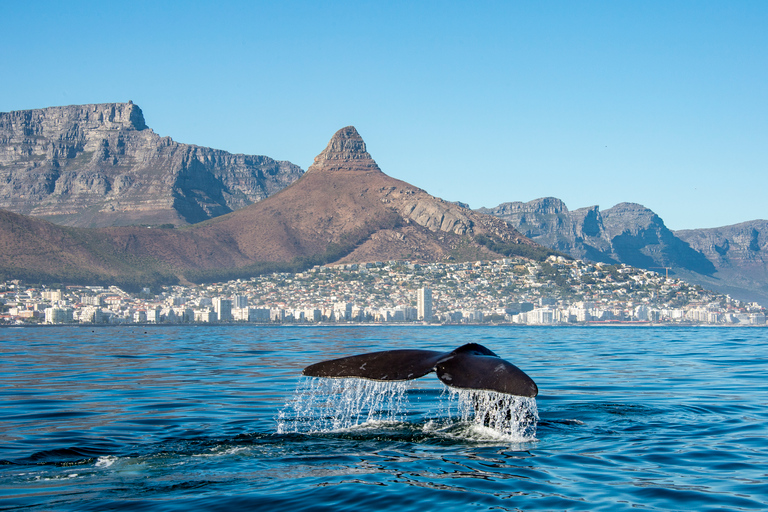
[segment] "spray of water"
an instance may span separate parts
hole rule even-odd
[[[278,414],[277,433],[305,433],[328,432],[346,429],[368,423],[391,423],[404,421],[408,401],[407,390],[409,385],[408,381],[385,382],[360,379],[336,379],[310,378],[302,379],[292,399]]]
[[[449,396],[448,407],[448,417],[452,420],[468,426],[477,434],[497,434],[502,437],[517,441],[525,441],[535,439],[537,424],[539,417],[535,398],[517,396],[491,391],[448,388],[446,392]],[[452,410],[452,404],[456,404],[456,414]]]
[[[277,433],[310,433],[331,432],[364,426],[404,423],[408,404],[408,391],[412,381],[389,382],[355,379],[302,378],[294,395],[279,413],[277,419]],[[537,423],[539,418],[535,399],[482,390],[455,389],[446,387],[424,426],[424,430],[455,436],[480,440],[501,439],[516,441],[529,441],[535,439]]]

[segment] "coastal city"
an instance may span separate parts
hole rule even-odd
[[[746,303],[658,273],[622,265],[611,265],[551,256],[543,263],[520,258],[473,262],[421,264],[403,261],[318,266],[301,273],[276,273],[221,283],[178,285],[129,293],[117,287],[81,286],[49,287],[16,281],[0,283],[0,321],[2,325],[67,324],[122,324],[235,323],[287,324],[370,323],[499,324],[550,325],[643,323],[648,324],[679,324],[766,325],[765,308],[756,303]]]

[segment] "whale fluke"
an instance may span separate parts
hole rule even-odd
[[[360,378],[387,381],[409,380],[419,378],[435,370],[439,379],[448,386],[465,389],[487,390],[527,397],[535,397],[538,393],[538,388],[532,379],[513,364],[500,358],[494,353],[482,345],[470,343],[449,352],[441,352],[429,350],[407,349],[384,351],[352,356],[316,363],[305,368],[302,373],[307,376],[334,378]]]

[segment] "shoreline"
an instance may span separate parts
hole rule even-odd
[[[102,328],[140,328],[200,327],[210,328],[217,327],[239,327],[286,328],[290,327],[311,328],[327,327],[342,328],[358,327],[417,328],[466,327],[560,328],[578,328],[635,327],[654,328],[697,327],[720,328],[764,328],[768,325],[685,323],[658,323],[629,321],[623,322],[615,321],[607,322],[588,322],[576,324],[528,324],[506,323],[464,323],[460,324],[448,323],[441,324],[433,323],[359,323],[355,322],[345,323],[277,323],[273,324],[248,322],[214,323],[145,323],[123,324],[81,324],[77,323],[59,324],[0,324],[0,328],[49,328],[66,327],[87,329]]]

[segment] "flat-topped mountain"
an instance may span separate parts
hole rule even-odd
[[[430,195],[423,190],[384,174],[366,150],[364,142],[353,126],[338,131],[302,177],[276,194],[231,213],[191,226],[175,229],[152,229],[136,227],[118,227],[94,229],[69,228],[8,213],[0,217],[0,269],[6,275],[35,275],[41,280],[72,281],[67,275],[57,274],[57,268],[87,268],[92,282],[135,282],[138,278],[155,282],[177,278],[198,281],[245,277],[265,270],[282,269],[295,270],[319,263],[376,261],[394,259],[409,259],[415,261],[461,261],[497,258],[504,254],[545,255],[547,251],[523,236],[503,220],[476,212]],[[27,260],[25,256],[40,252],[42,247],[46,255],[45,263],[35,256]]]
[[[602,211],[596,206],[570,211],[560,199],[548,197],[526,202],[504,203],[494,208],[481,208],[476,211],[493,215],[508,221],[524,235],[541,244],[581,259],[610,263],[623,263],[660,272],[666,272],[693,283],[742,299],[768,303],[768,221],[759,220],[720,228],[670,231],[658,215],[641,205],[630,203],[622,203]]]
[[[263,199],[280,190],[300,177],[304,173],[297,165],[263,156],[237,155],[214,149],[179,143],[168,137],[161,137],[146,126],[142,111],[136,104],[130,102],[57,107],[0,113],[0,207],[14,212],[43,218],[62,225],[90,227],[128,225],[191,224],[228,213]]]

